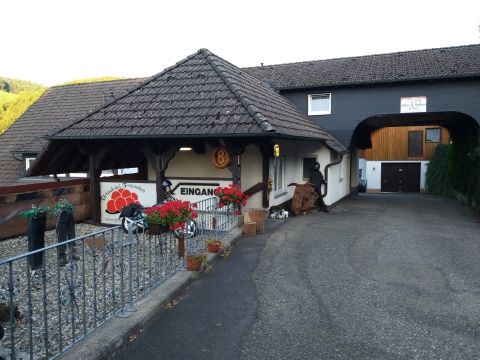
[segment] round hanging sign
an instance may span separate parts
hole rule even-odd
[[[229,166],[231,162],[231,155],[225,148],[221,147],[216,149],[215,149],[213,153],[213,162],[215,167],[221,169],[223,169]]]

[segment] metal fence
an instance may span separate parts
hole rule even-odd
[[[0,357],[16,359],[44,359],[56,357],[103,323],[116,316],[123,317],[134,311],[136,301],[177,272],[185,269],[185,259],[179,251],[179,238],[170,232],[155,236],[130,231],[127,235],[120,226],[116,226],[4,260],[0,264],[0,319],[3,323],[4,336],[0,348]],[[197,203],[198,218],[196,219],[198,231],[193,237],[185,239],[185,255],[205,252],[205,239],[218,239],[238,224],[232,208],[218,208],[218,198],[212,198]],[[31,269],[35,258],[43,257],[40,268]],[[66,257],[61,256],[63,246]]]

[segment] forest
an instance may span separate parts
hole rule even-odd
[[[48,89],[45,86],[28,81],[8,78],[0,76],[0,134],[4,132],[11,125]],[[118,77],[105,76],[107,77],[101,77],[75,80],[67,82],[61,85],[70,85],[106,81],[122,79]]]
[[[29,81],[6,78],[7,77],[0,77],[0,134],[2,133],[19,117],[41,96],[46,89],[44,86]]]

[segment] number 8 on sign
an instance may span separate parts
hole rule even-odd
[[[215,167],[221,169],[225,168],[230,165],[231,161],[231,155],[225,148],[221,147],[216,149],[215,150],[213,154],[213,162]]]

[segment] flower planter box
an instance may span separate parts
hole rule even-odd
[[[28,251],[34,251],[43,248],[45,244],[44,235],[45,237],[46,223],[47,219],[45,214],[44,214],[37,217],[29,219],[27,228],[28,234]],[[35,270],[41,268],[43,264],[43,253],[41,252],[35,254],[28,257],[31,270]]]
[[[243,232],[245,236],[251,236],[256,235],[256,222],[245,222],[243,226]]]
[[[164,233],[168,232],[168,228],[166,228],[163,226],[159,224],[149,224],[148,227],[148,233],[151,235],[160,235]]]
[[[255,222],[256,224],[256,233],[264,233],[265,231],[265,211],[262,209],[249,209],[248,212],[251,222]]]

